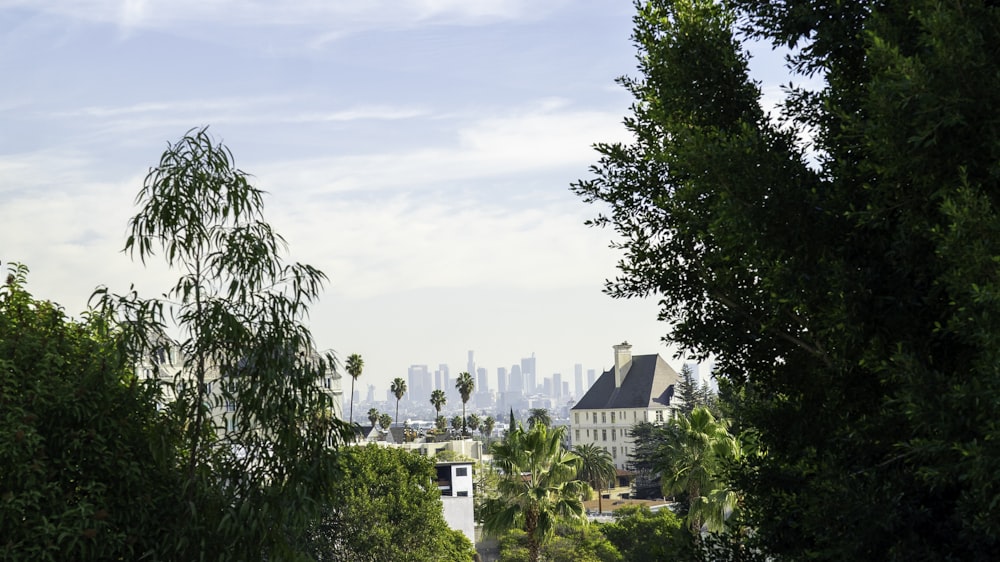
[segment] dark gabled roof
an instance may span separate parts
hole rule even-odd
[[[624,366],[625,376],[620,388],[615,388],[615,376],[613,367],[600,376],[582,398],[573,406],[572,410],[617,409],[638,408],[663,408],[668,406],[673,395],[675,386],[679,380],[678,374],[658,355],[636,355]]]

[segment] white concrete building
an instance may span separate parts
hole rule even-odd
[[[437,486],[441,493],[444,518],[451,529],[458,530],[465,534],[472,544],[476,545],[473,490],[473,463],[468,461],[458,461],[456,462],[442,462],[436,463],[437,477]]]
[[[614,367],[604,372],[570,411],[570,436],[573,446],[591,443],[603,448],[611,454],[615,467],[620,470],[624,470],[634,443],[629,432],[632,426],[641,421],[656,423],[668,421],[679,402],[674,394],[680,379],[678,373],[673,369],[658,354],[631,356],[631,345],[623,343],[614,346]]]

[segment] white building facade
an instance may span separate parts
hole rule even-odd
[[[639,422],[661,423],[671,419],[673,411],[679,403],[674,394],[680,379],[676,371],[659,355],[632,356],[631,347],[627,342],[614,346],[614,367],[604,372],[570,411],[570,438],[574,447],[583,444],[593,444],[604,449],[610,453],[616,468],[623,471],[635,446],[629,429]]]

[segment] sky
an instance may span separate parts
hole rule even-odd
[[[661,342],[669,327],[658,320],[656,299],[618,301],[601,292],[606,278],[614,277],[620,254],[609,247],[615,233],[583,225],[603,209],[583,202],[568,189],[598,160],[592,144],[629,139],[622,124],[632,100],[614,78],[636,73],[631,1],[417,0],[408,1],[266,0],[0,0],[0,262],[22,262],[30,268],[29,290],[79,316],[96,286],[124,294],[132,284],[143,296],[159,296],[177,276],[157,262],[142,265],[121,252],[142,180],[166,147],[192,128],[204,126],[234,153],[238,167],[253,175],[253,184],[266,191],[264,216],[288,242],[288,258],[318,267],[331,279],[307,320],[319,348],[362,355],[366,364],[358,389],[374,383],[377,395],[413,364],[449,364],[452,375],[465,369],[469,349],[496,385],[496,370],[535,354],[539,379],[560,372],[570,383],[575,363],[600,372],[613,364],[612,345],[628,340],[634,354],[660,354],[678,369],[685,360]],[[767,70],[780,67],[780,57],[761,49],[754,65],[763,69],[765,94],[774,89]]]

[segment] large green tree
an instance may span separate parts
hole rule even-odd
[[[332,375],[333,356],[317,354],[310,331],[302,322],[327,277],[309,265],[285,262],[285,241],[263,220],[263,192],[250,184],[247,174],[236,167],[232,153],[203,129],[197,129],[167,147],[158,164],[150,170],[137,197],[138,212],[130,221],[125,251],[145,263],[159,254],[180,276],[161,298],[145,299],[133,291],[118,297],[100,288],[95,294],[101,314],[115,314],[133,362],[147,364],[168,345],[184,365],[166,380],[166,414],[180,433],[184,477],[176,491],[176,500],[186,511],[179,521],[188,551],[176,559],[239,560],[300,557],[287,538],[309,523],[318,508],[313,498],[322,496],[337,479],[336,445],[348,437],[348,426],[329,415],[333,398],[321,388],[324,377]],[[180,338],[168,344],[167,333]],[[160,361],[153,360],[152,369],[158,372]]]
[[[462,562],[471,560],[475,552],[470,542],[461,532],[450,529],[444,519],[440,494],[436,487],[429,485],[437,478],[433,462],[422,456],[400,449],[369,445],[344,449],[340,465],[342,475],[328,497],[323,517],[309,532],[310,552],[318,562],[338,562],[423,561]]]
[[[183,483],[176,429],[169,417],[157,411],[158,389],[136,379],[128,355],[121,353],[119,333],[110,317],[92,311],[79,320],[68,319],[56,303],[35,299],[26,289],[27,267],[13,264],[5,283],[0,286],[0,560],[19,561],[182,559],[187,552],[182,543],[189,539],[176,529],[184,508],[175,498]]]
[[[630,562],[657,562],[669,560],[687,560],[691,558],[688,548],[690,541],[683,530],[681,520],[669,509],[661,508],[655,514],[646,505],[623,506],[614,512],[614,522],[600,524],[600,530],[619,551],[624,559]]]
[[[1000,470],[1000,430],[990,421],[1000,417],[1000,386],[996,355],[1000,342],[1000,282],[995,256],[1000,255],[1000,216],[997,212],[1000,103],[1000,11],[990,2],[796,0],[771,3],[746,0],[653,0],[637,4],[634,33],[640,76],[620,80],[636,99],[625,123],[634,136],[628,143],[597,145],[601,158],[592,177],[573,186],[580,195],[609,209],[593,222],[617,229],[623,254],[620,277],[609,282],[608,291],[617,297],[658,296],[669,342],[699,357],[715,356],[719,381],[734,399],[731,409],[735,427],[756,429],[764,455],[750,455],[736,476],[746,493],[746,515],[761,549],[777,559],[987,559],[1000,548],[1000,493],[995,476]],[[749,73],[743,38],[790,50],[788,70],[794,79],[815,78],[810,88],[791,85],[772,116],[761,110],[762,93]]]
[[[586,483],[576,478],[580,465],[580,458],[564,449],[562,444],[565,428],[552,429],[540,424],[527,431],[520,427],[512,428],[503,441],[495,443],[492,448],[494,466],[502,472],[497,487],[497,495],[484,501],[480,515],[485,533],[498,537],[512,529],[521,529],[526,533],[530,562],[538,562],[541,547],[552,535],[557,523],[563,519],[575,520],[584,519],[584,510],[581,498],[589,489]]]

